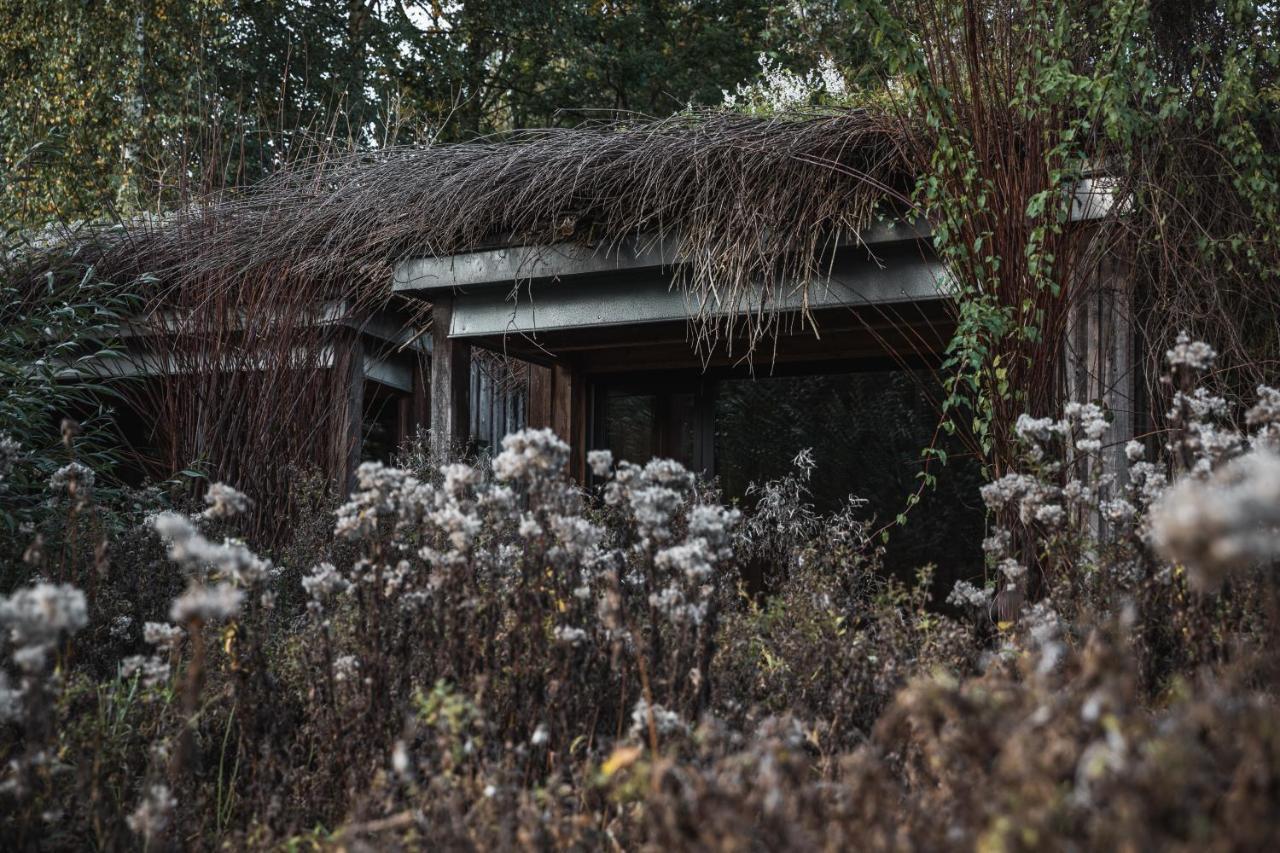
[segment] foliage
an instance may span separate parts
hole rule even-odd
[[[0,5],[0,156],[5,164],[0,210],[5,222],[31,225],[167,209],[210,191],[253,183],[321,143],[368,148],[418,141],[452,141],[523,128],[570,124],[622,114],[663,117],[686,107],[716,105],[724,90],[750,75],[759,50],[811,64],[830,52],[849,65],[861,53],[833,1],[784,4],[769,0],[696,0],[600,3],[583,0],[471,0],[467,3],[285,0],[106,3],[63,0],[33,3],[10,1]]]
[[[418,471],[369,463],[323,541],[306,531],[288,567],[254,553],[234,536],[250,500],[225,484],[212,487],[200,512],[135,512],[123,538],[137,550],[106,568],[83,555],[58,563],[29,552],[24,570],[43,574],[0,602],[6,642],[0,689],[4,832],[18,844],[63,847],[486,846],[836,847],[1102,845],[1130,838],[1152,845],[1255,844],[1276,832],[1275,638],[1280,519],[1274,497],[1279,473],[1280,391],[1264,387],[1241,435],[1219,420],[1226,406],[1197,387],[1212,364],[1212,349],[1183,339],[1168,354],[1181,428],[1169,457],[1148,462],[1132,447],[1129,491],[1111,498],[1093,460],[1104,412],[1072,403],[1060,419],[1023,417],[1019,471],[983,489],[988,503],[1013,502],[1021,527],[993,530],[990,553],[998,585],[1011,581],[1006,539],[1025,536],[1049,568],[1010,621],[988,616],[990,592],[957,586],[957,605],[939,610],[928,597],[928,570],[912,585],[885,579],[865,521],[802,510],[800,526],[779,524],[777,500],[743,518],[678,465],[661,459],[640,467],[592,453],[600,491],[584,495],[564,479],[567,447],[546,430],[512,434],[489,466],[434,460]],[[737,569],[762,550],[786,564],[765,598],[743,594]],[[90,496],[60,487],[38,529],[56,547],[63,513],[88,513]],[[761,488],[803,499],[801,478]],[[1099,538],[1101,516],[1116,532]]]
[[[1267,188],[1280,166],[1275,113],[1267,108],[1267,94],[1277,80],[1276,10],[1240,1],[1209,5],[1197,19],[1198,40],[1188,49],[1167,39],[1182,6],[1134,1],[1051,5],[1013,0],[1004,3],[866,3],[866,31],[886,56],[900,113],[928,130],[915,137],[916,205],[933,225],[935,245],[953,275],[959,323],[949,351],[951,429],[970,432],[1001,476],[1017,412],[1055,409],[1065,392],[1059,364],[1072,305],[1101,258],[1116,258],[1140,305],[1150,307],[1150,340],[1166,340],[1189,322],[1211,325],[1249,379],[1234,388],[1239,394],[1263,379],[1271,344],[1253,332],[1251,316],[1274,316],[1276,305],[1255,282],[1274,277],[1280,243],[1271,232],[1273,194]],[[1106,174],[1109,206],[1097,229],[1070,225],[1075,188],[1083,177]],[[1206,157],[1223,166],[1216,174],[1201,168]]]
[[[66,464],[79,460],[102,477],[101,487],[110,488],[109,477],[122,455],[110,417],[110,403],[120,400],[118,385],[91,365],[108,363],[119,354],[113,347],[123,323],[140,304],[134,295],[98,279],[90,267],[75,278],[49,274],[40,286],[27,287],[19,276],[4,276],[0,283],[0,440],[7,441],[9,458],[0,477],[0,524],[12,538],[20,525],[33,521],[51,477]],[[76,451],[72,453],[68,435],[57,428],[64,418],[75,419]],[[20,266],[21,249],[15,249],[5,265]]]
[[[0,215],[8,227],[40,227],[52,222],[103,218],[112,208],[126,214],[151,207],[161,194],[200,184],[200,171],[209,164],[191,163],[188,174],[176,170],[183,149],[195,147],[204,120],[220,120],[215,98],[203,104],[209,83],[202,58],[221,46],[213,27],[227,4],[221,0],[201,0],[197,2],[93,3],[52,0],[46,3],[5,2],[0,12],[5,22],[0,39],[0,148],[5,178],[0,190]]]

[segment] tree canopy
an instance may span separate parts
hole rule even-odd
[[[573,124],[625,114],[664,117],[685,107],[718,104],[726,91],[757,73],[760,54],[799,67],[812,67],[825,55],[848,67],[864,59],[840,0],[544,0],[468,0],[464,3],[435,0],[50,0],[40,3],[0,0],[0,156],[5,166],[0,211],[9,227],[156,209],[207,190],[253,182],[295,152],[301,139],[370,146],[427,140],[453,141],[520,128]]]

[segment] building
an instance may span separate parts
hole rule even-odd
[[[785,474],[797,452],[811,447],[822,475],[811,484],[819,503],[831,510],[850,492],[869,499],[883,518],[919,483],[921,449],[937,436],[939,365],[957,322],[947,272],[933,253],[928,223],[902,216],[908,178],[893,155],[892,130],[864,112],[789,120],[724,117],[695,122],[537,132],[511,140],[361,154],[292,171],[239,198],[145,229],[96,252],[101,271],[163,281],[113,373],[146,377],[148,419],[165,437],[167,467],[200,455],[216,474],[260,495],[288,493],[282,464],[309,463],[348,485],[359,459],[384,457],[421,427],[429,425],[436,450],[493,447],[506,432],[526,425],[551,427],[572,446],[571,475],[587,483],[586,451],[603,446],[634,462],[665,455],[720,479],[726,499],[745,499],[749,483]],[[1063,354],[1068,390],[1078,399],[1106,401],[1116,415],[1107,443],[1118,451],[1133,431],[1132,336],[1123,274],[1099,263],[1072,292],[1072,327]],[[1086,180],[1074,188],[1070,226],[1086,234],[1112,212],[1105,184]],[[965,504],[968,519],[980,517],[972,471],[930,499]]]

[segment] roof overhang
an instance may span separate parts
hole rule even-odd
[[[464,338],[515,334],[526,335],[576,329],[640,325],[684,321],[692,317],[748,316],[765,312],[809,311],[937,300],[946,294],[943,265],[921,252],[917,245],[889,247],[871,257],[863,250],[860,257],[837,256],[828,275],[812,281],[790,285],[784,292],[769,294],[757,289],[733,296],[711,296],[701,305],[694,294],[685,292],[670,272],[617,274],[604,281],[592,276],[541,282],[506,283],[505,287],[456,288],[450,336]]]
[[[536,246],[511,246],[439,257],[412,258],[397,264],[393,276],[393,291],[424,295],[445,290],[533,283],[541,281],[604,276],[621,273],[674,271],[681,264],[675,239],[656,236],[639,236],[598,246],[564,243]],[[876,224],[837,246],[844,248],[861,245],[869,248],[927,239],[930,231],[923,222],[888,222]]]
[[[395,266],[393,291],[433,301],[446,294],[453,299],[449,337],[474,339],[477,345],[506,348],[511,335],[537,341],[551,335],[584,333],[593,329],[657,327],[690,320],[777,312],[834,315],[842,310],[943,303],[953,291],[949,275],[932,250],[930,227],[924,220],[880,222],[828,248],[821,275],[786,284],[782,290],[697,288],[697,293],[682,286],[683,259],[675,238],[642,235],[597,246],[566,243],[535,246],[508,246],[439,257],[413,257]],[[1093,223],[1115,213],[1115,182],[1104,175],[1090,175],[1072,187],[1070,221]]]
[[[892,222],[877,225],[842,245],[833,246],[824,275],[808,281],[790,283],[779,293],[757,289],[708,296],[704,305],[680,286],[681,263],[671,240],[639,238],[596,248],[569,244],[501,248],[440,258],[418,258],[401,263],[395,273],[394,289],[432,299],[445,292],[454,297],[450,337],[487,338],[581,329],[668,323],[692,318],[825,309],[936,300],[946,296],[945,273],[928,248],[928,231],[919,223]]]
[[[250,351],[233,355],[213,356],[201,351],[179,358],[169,354],[137,353],[97,357],[58,371],[58,378],[68,380],[92,377],[99,379],[123,379],[173,377],[212,372],[227,373],[277,371],[281,366],[278,355]],[[405,393],[413,392],[413,365],[402,358],[381,354],[367,354],[363,355],[363,375],[365,379]],[[334,348],[326,345],[314,350],[298,347],[291,352],[287,366],[296,369],[331,369],[335,363]]]
[[[415,360],[433,349],[430,335],[416,331],[413,316],[386,309],[356,312],[348,301],[331,301],[299,316],[265,310],[253,323],[243,310],[215,322],[189,311],[168,309],[123,323],[114,332],[121,346],[110,354],[68,358],[60,365],[57,375],[66,381],[87,376],[110,379],[174,376],[210,371],[228,372],[269,370],[281,367],[280,356],[254,344],[254,340],[283,325],[317,328],[347,329],[363,342],[365,378],[399,391],[411,392]],[[199,347],[179,357],[166,352],[163,341],[179,334],[198,334],[204,331],[237,337],[231,354],[212,356],[210,347]],[[300,369],[329,369],[335,364],[333,348],[327,344],[316,347],[296,346],[290,356],[290,365]],[[216,322],[215,328],[206,328],[206,324]]]

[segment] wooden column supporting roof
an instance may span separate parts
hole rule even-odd
[[[430,396],[431,400],[431,424],[433,449],[441,458],[466,444],[470,436],[471,343],[451,337],[448,333],[453,309],[453,300],[449,294],[439,294],[433,304],[432,336],[433,344]]]

